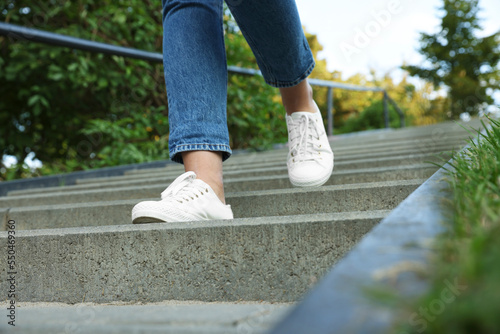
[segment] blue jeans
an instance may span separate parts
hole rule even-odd
[[[181,152],[198,150],[222,152],[224,161],[231,155],[227,125],[226,107],[227,103],[227,69],[223,30],[223,0],[162,0],[163,8],[163,48],[164,68],[169,108],[169,122],[170,126],[169,145],[170,156],[173,161],[182,163]],[[266,82],[273,87],[289,87],[297,85],[311,73],[315,65],[313,57],[303,32],[300,20],[294,0],[225,0],[255,56],[260,69]]]

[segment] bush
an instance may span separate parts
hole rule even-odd
[[[366,108],[358,114],[351,114],[342,127],[334,131],[337,133],[345,133],[377,129],[380,129],[385,127],[383,100],[372,100],[372,103]],[[400,128],[400,117],[396,110],[389,104],[388,106],[389,116],[389,126],[392,128]]]

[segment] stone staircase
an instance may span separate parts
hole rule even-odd
[[[440,163],[450,157],[450,151],[463,148],[469,133],[458,124],[449,122],[430,126],[391,130],[382,130],[332,137],[331,141],[335,155],[334,173],[326,185],[319,188],[293,188],[288,181],[286,165],[287,147],[265,152],[236,154],[224,164],[226,201],[232,205],[235,220],[224,221],[131,225],[131,208],[140,200],[157,199],[161,191],[183,171],[180,165],[165,163],[165,167],[130,170],[120,176],[80,179],[73,185],[11,191],[0,199],[0,214],[3,218],[2,231],[7,231],[7,220],[14,220],[16,228],[17,300],[18,310],[17,331],[22,332],[80,332],[107,333],[111,332],[214,333],[259,333],[272,327],[341,258],[375,225],[438,169],[428,162]],[[0,269],[0,291],[8,291],[7,269],[5,264]],[[7,232],[0,232],[1,247],[6,250]],[[1,330],[10,329],[4,320],[0,325]],[[466,125],[478,128],[480,122],[474,121]]]

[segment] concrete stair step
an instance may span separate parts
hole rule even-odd
[[[366,168],[390,167],[417,164],[427,162],[444,163],[452,154],[444,152],[443,154],[434,153],[414,154],[372,159],[360,159],[345,161],[335,162],[334,170],[338,171],[353,170]],[[123,181],[135,181],[140,180],[155,179],[163,177],[169,177],[174,178],[178,176],[182,173],[182,169],[163,171],[159,172],[134,175],[126,175],[106,178],[106,180],[99,178],[90,178],[77,180],[76,184],[84,184],[110,182]],[[256,168],[236,168],[230,171],[227,167],[224,171],[224,177],[241,177],[266,176],[284,174],[288,173],[286,164],[284,162],[277,166],[271,166]]]
[[[88,191],[106,190],[107,191],[127,191],[131,190],[139,191],[139,187],[149,188],[152,192],[142,197],[155,197],[175,179],[175,176],[163,176],[157,178],[141,180],[110,181],[98,183],[93,183],[56,187],[52,187],[9,192],[9,196],[4,198],[0,198],[0,207],[5,207],[18,206],[11,201],[13,197],[17,197],[22,205],[22,198],[30,199],[33,196],[58,196],[58,194]],[[424,179],[430,177],[437,169],[437,167],[429,164],[414,164],[414,165],[391,167],[366,168],[353,170],[340,170],[334,169],[332,176],[325,185],[334,185],[412,179]],[[236,175],[233,177],[229,175],[224,178],[224,186],[226,192],[254,191],[262,190],[291,188],[292,186],[288,177],[288,173],[268,176],[239,177]],[[68,198],[60,198],[65,203],[73,201]],[[127,199],[125,198],[116,198],[114,193],[110,198],[117,199]],[[161,189],[159,193],[157,189]]]
[[[19,307],[19,317],[36,317],[40,321],[22,322],[24,332],[54,332],[63,319],[84,332],[122,332],[137,328],[137,332],[188,333],[208,332],[219,333],[258,333],[267,330],[273,323],[260,316],[266,312],[274,319],[292,303],[298,300],[369,231],[438,168],[424,161],[441,163],[450,153],[438,158],[437,153],[461,147],[468,133],[457,124],[445,123],[426,127],[378,131],[330,137],[336,156],[334,175],[323,188],[290,188],[286,165],[287,148],[257,153],[236,153],[225,165],[226,201],[233,206],[235,220],[133,225],[130,220],[131,209],[139,200],[158,199],[161,191],[182,172],[182,166],[173,163],[163,168],[130,171],[119,177],[104,177],[78,181],[78,185],[14,192],[0,199],[0,215],[5,231],[8,218],[16,221],[16,259],[19,263],[17,275],[17,303],[38,302],[86,303],[78,311],[68,306],[60,307],[52,304],[34,307],[30,313]],[[97,306],[94,320],[82,325],[76,322],[82,310],[91,312]],[[8,234],[0,232],[0,247],[6,249]],[[0,278],[0,289],[8,292],[8,281]],[[0,266],[0,277],[7,277],[6,266]],[[109,308],[87,303],[113,303]],[[115,305],[119,303],[140,303],[148,305]],[[257,325],[243,327],[247,320]],[[252,302],[251,306],[241,305],[241,301]],[[269,307],[266,311],[256,305]],[[194,300],[194,305],[183,303]]]
[[[465,135],[458,135],[443,141],[423,140],[417,140],[411,139],[403,141],[390,141],[379,144],[372,144],[369,140],[347,147],[339,147],[338,143],[332,143],[332,147],[337,158],[350,159],[350,157],[363,154],[380,153],[391,151],[401,151],[408,150],[419,151],[436,150],[440,148],[444,149],[465,143]],[[288,148],[285,145],[281,148],[260,152],[250,152],[242,154],[235,154],[228,160],[224,164],[224,166],[237,165],[261,161],[265,162],[286,159],[288,152]],[[137,169],[128,171],[133,173],[143,171],[143,169]],[[168,162],[168,167],[178,166],[178,164]]]
[[[454,142],[452,143],[444,144],[428,148],[420,148],[414,144],[410,146],[399,149],[393,146],[389,150],[386,146],[383,151],[375,151],[365,150],[361,153],[349,154],[342,154],[335,152],[335,163],[354,161],[361,159],[375,159],[396,156],[403,156],[415,154],[430,153],[436,153],[457,150],[464,146],[466,142],[462,143]],[[229,171],[247,168],[257,168],[281,166],[286,165],[287,155],[288,152],[276,152],[276,154],[270,157],[265,159],[254,156],[250,158],[233,163],[224,163],[224,170]],[[178,164],[173,165],[171,163],[168,167],[134,170],[126,171],[123,175],[143,175],[154,174],[172,171],[179,173],[183,172],[183,166]]]
[[[357,134],[350,134],[330,137],[329,139],[334,149],[343,152],[348,152],[354,149],[359,149],[364,146],[371,149],[387,147],[387,145],[417,143],[424,146],[432,146],[447,141],[460,140],[467,137],[468,132],[456,123],[455,128],[450,128],[450,124],[448,124],[441,128],[429,129],[425,129],[426,127],[409,128],[374,132],[375,133],[365,132]],[[256,153],[265,156],[272,153],[268,151]],[[282,150],[286,150],[286,143],[278,145]],[[240,155],[242,157],[248,153]],[[235,157],[239,157],[237,154]]]
[[[382,131],[372,134],[349,135],[351,134],[330,137],[330,142],[336,147],[343,149],[347,149],[359,147],[360,144],[365,144],[374,147],[381,147],[386,145],[389,143],[400,143],[410,142],[425,143],[426,145],[430,145],[445,141],[466,137],[467,131],[461,128],[452,130],[446,129],[436,129],[428,131],[423,131],[423,129],[413,129],[408,128],[389,131]]]
[[[85,303],[74,304],[52,303],[18,303],[18,316],[21,320],[18,326],[22,328],[22,333],[83,333],[106,334],[139,333],[184,334],[236,334],[249,333],[256,334],[263,333],[276,325],[291,308],[292,303],[242,302],[218,302],[210,303],[195,301],[165,301],[160,303],[143,304],[139,303],[109,303],[105,304]],[[0,325],[0,332],[6,332],[12,328],[3,321]],[[0,303],[1,309],[8,308],[7,303]]]
[[[317,188],[299,188],[230,193],[226,193],[226,202],[231,205],[235,218],[282,216],[335,212],[379,210],[388,210],[393,208],[420,185],[425,179],[362,183],[358,184],[325,186]],[[24,230],[86,226],[121,225],[131,223],[131,211],[134,205],[143,200],[159,200],[159,194],[154,198],[108,201],[104,200],[92,202],[16,207],[10,208],[6,214],[8,219],[16,219],[16,229]]]
[[[409,138],[413,138],[418,139],[422,138],[437,141],[445,140],[449,137],[455,135],[463,135],[467,136],[470,128],[478,129],[482,127],[480,119],[475,119],[467,123],[450,121],[430,125],[392,129],[384,129],[372,131],[363,131],[355,133],[351,133],[338,136],[333,136],[332,140],[338,139],[343,140],[350,145],[365,141],[365,138],[368,138],[367,142],[374,142],[388,140],[403,140]]]
[[[17,267],[17,302],[56,302],[71,303],[88,302],[103,303],[120,301],[149,303],[167,300],[242,301],[295,302],[366,233],[389,212],[385,211],[374,211],[237,219],[229,221],[218,221],[132,225],[16,231],[16,262],[22,264]],[[0,236],[0,246],[6,249],[8,236],[4,232]],[[8,282],[3,279],[0,284],[1,291],[8,291]],[[7,266],[0,266],[0,277],[6,277]]]
[[[418,143],[425,146],[431,146],[443,142],[463,139],[468,137],[468,131],[462,128],[458,124],[456,129],[450,129],[448,124],[447,127],[426,131],[423,127],[411,129],[410,128],[384,131],[372,134],[368,133],[359,133],[359,135],[353,135],[349,134],[329,137],[329,140],[333,147],[343,152],[348,152],[351,150],[361,148],[361,145],[371,148],[378,148],[385,147],[389,144],[402,143],[406,144],[411,143]],[[280,144],[276,147],[286,150],[286,143]],[[269,151],[257,152],[266,155],[271,153]]]
[[[432,149],[438,146],[447,145],[451,145],[464,142],[465,136],[462,132],[459,134],[451,134],[446,137],[439,140],[436,140],[431,137],[425,136],[421,138],[416,138],[412,137],[401,139],[393,139],[379,142],[375,141],[366,140],[358,142],[350,142],[349,145],[338,147],[339,145],[335,142],[332,143],[333,149],[344,154],[352,154],[376,151],[383,151],[389,148],[397,148],[398,150],[415,148],[422,150]]]

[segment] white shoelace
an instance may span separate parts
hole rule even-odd
[[[208,193],[208,189],[204,187],[199,183],[195,182],[196,178],[196,174],[193,172],[187,172],[182,175],[182,177],[177,178],[170,186],[161,193],[162,200],[175,200],[179,202],[188,201],[192,200]]]
[[[320,135],[318,132],[313,120],[303,114],[298,121],[292,121],[289,125],[290,129],[289,131],[291,146],[290,151],[293,158],[293,162],[298,162],[303,161],[314,160],[318,158],[314,153],[314,145],[313,140],[316,139],[319,141]]]

